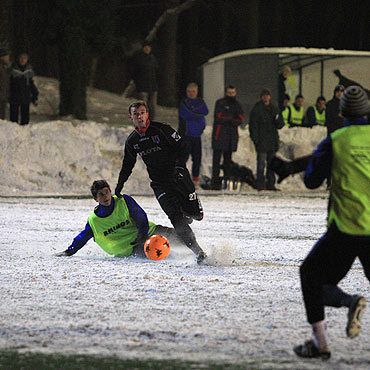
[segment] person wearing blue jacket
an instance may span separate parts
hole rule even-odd
[[[194,82],[192,82],[187,85],[186,92],[187,97],[181,101],[179,108],[179,127],[178,131],[181,136],[184,137],[188,147],[189,153],[192,159],[192,174],[193,182],[197,188],[199,181],[202,153],[202,148],[201,137],[206,125],[205,117],[209,112],[206,104],[202,98],[198,97],[198,85]]]
[[[112,194],[109,184],[104,180],[95,180],[91,187],[91,192],[95,201],[99,203],[90,216],[84,230],[79,233],[73,240],[70,246],[64,251],[56,254],[58,257],[65,256],[72,256],[77,252],[92,238],[106,253],[119,257],[126,257],[132,255],[139,257],[145,257],[144,246],[145,241],[153,234],[159,234],[168,238],[177,238],[174,229],[155,224],[149,221],[145,212],[133,198],[126,194],[119,198]]]
[[[320,143],[314,152],[305,174],[304,181],[307,188],[314,189],[320,186],[329,175],[331,182],[327,224],[328,228],[326,232],[315,245],[303,262],[300,268],[300,275],[303,297],[308,321],[312,326],[313,338],[300,345],[294,347],[294,351],[299,357],[328,359],[331,355],[328,342],[324,306],[330,306],[339,307],[343,305],[349,307],[347,318],[346,335],[352,339],[360,333],[361,327],[361,319],[366,303],[365,298],[359,295],[351,296],[345,294],[343,299],[348,303],[338,301],[341,291],[337,292],[337,284],[346,276],[357,256],[362,264],[366,277],[370,282],[370,124],[368,117],[370,110],[369,102],[365,92],[360,86],[350,86],[344,92],[339,104],[341,115],[345,118],[343,127],[332,133]],[[330,288],[325,290],[325,286]]]

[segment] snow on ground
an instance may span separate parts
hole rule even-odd
[[[121,259],[108,256],[91,241],[73,257],[54,257],[54,253],[65,249],[84,225],[95,204],[93,200],[9,198],[0,198],[0,251],[1,257],[0,314],[0,348],[51,353],[115,355],[124,358],[139,358],[178,359],[198,361],[224,361],[235,363],[257,364],[258,368],[321,369],[368,369],[370,345],[369,336],[369,314],[364,314],[363,331],[357,339],[350,340],[345,337],[346,309],[327,309],[331,347],[333,358],[328,362],[298,360],[292,351],[292,347],[311,336],[302,302],[298,272],[301,261],[325,229],[327,199],[325,194],[313,193],[267,195],[251,193],[240,195],[202,196],[202,201],[205,211],[205,220],[191,224],[200,243],[209,255],[209,265],[198,267],[191,252],[180,245],[172,244],[170,256],[161,262],[129,258]],[[349,292],[368,295],[368,284],[358,262],[340,285]],[[137,201],[147,210],[150,220],[169,226],[168,220],[152,196],[136,196]]]
[[[131,129],[126,118],[129,101],[119,96],[96,90],[89,90],[89,121],[82,122],[67,118],[57,120],[57,89],[55,81],[39,78],[37,82],[41,92],[39,106],[32,111],[34,122],[25,128],[6,121],[0,121],[0,257],[0,349],[15,349],[36,351],[109,355],[124,357],[189,359],[200,361],[229,361],[235,363],[257,363],[260,368],[339,369],[367,368],[369,359],[369,315],[364,316],[364,331],[360,337],[351,341],[345,338],[346,309],[327,309],[333,357],[328,364],[296,360],[291,347],[309,337],[309,331],[302,303],[298,273],[299,264],[325,229],[327,193],[305,191],[299,174],[283,182],[280,193],[257,192],[245,185],[240,193],[200,191],[205,213],[204,221],[192,225],[200,243],[209,255],[208,266],[197,266],[192,252],[173,242],[170,257],[159,263],[143,260],[111,258],[103,253],[92,241],[72,258],[56,258],[53,254],[66,248],[84,225],[95,204],[93,200],[46,198],[47,195],[87,195],[93,179],[105,178],[115,187],[120,167],[124,142]],[[123,191],[134,195],[154,222],[169,226],[169,222],[152,195],[143,163],[139,160]],[[325,134],[325,128],[281,129],[281,155],[291,158],[310,153]],[[255,153],[247,130],[240,130],[239,148],[233,160],[255,170]],[[351,293],[367,294],[368,283],[357,263],[341,285]],[[210,144],[211,127],[207,127],[203,140],[203,174],[210,175],[212,151]],[[158,119],[171,123],[176,127],[176,110],[160,107]]]

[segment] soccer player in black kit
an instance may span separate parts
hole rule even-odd
[[[186,168],[187,148],[186,143],[173,128],[166,124],[155,121],[150,121],[147,105],[140,101],[129,105],[129,117],[133,124],[135,129],[128,137],[125,144],[123,161],[116,188],[114,193],[119,197],[124,184],[128,179],[136,163],[137,155],[141,156],[146,166],[154,193],[162,209],[167,215],[181,240],[195,253],[199,265],[207,257],[197,242],[194,234],[189,225],[193,219],[199,220],[203,219],[203,210],[189,173]],[[147,235],[141,235],[141,241],[145,242]]]

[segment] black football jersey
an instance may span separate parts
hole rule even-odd
[[[124,156],[122,166],[119,177],[119,183],[123,184],[129,177],[136,163],[137,155],[140,156],[146,165],[150,179],[154,182],[163,183],[173,178],[175,167],[177,165],[185,166],[185,162],[187,157],[187,146],[185,142],[177,132],[172,127],[167,124],[155,121],[150,121],[149,125],[142,134],[135,130],[129,135],[126,141],[124,151]]]

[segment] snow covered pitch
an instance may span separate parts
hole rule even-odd
[[[191,224],[200,244],[209,255],[209,265],[198,266],[192,253],[183,246],[171,244],[171,254],[163,261],[111,258],[91,241],[74,256],[57,258],[53,254],[66,248],[78,232],[82,230],[95,204],[93,200],[80,199],[26,198],[0,198],[0,280],[0,349],[14,349],[52,353],[101,355],[125,358],[147,358],[190,360],[201,363],[240,364],[261,369],[273,368],[308,369],[364,369],[368,367],[370,346],[370,313],[365,312],[362,332],[358,338],[349,341],[345,336],[346,309],[327,309],[332,358],[328,363],[297,359],[291,348],[311,336],[302,301],[298,271],[301,261],[324,231],[327,205],[326,193],[308,193],[279,194],[202,195],[201,199],[205,210],[205,220]],[[340,285],[346,292],[363,294],[367,298],[369,285],[357,261],[353,268]],[[171,226],[153,196],[134,197],[147,212],[150,220],[163,225]]]

